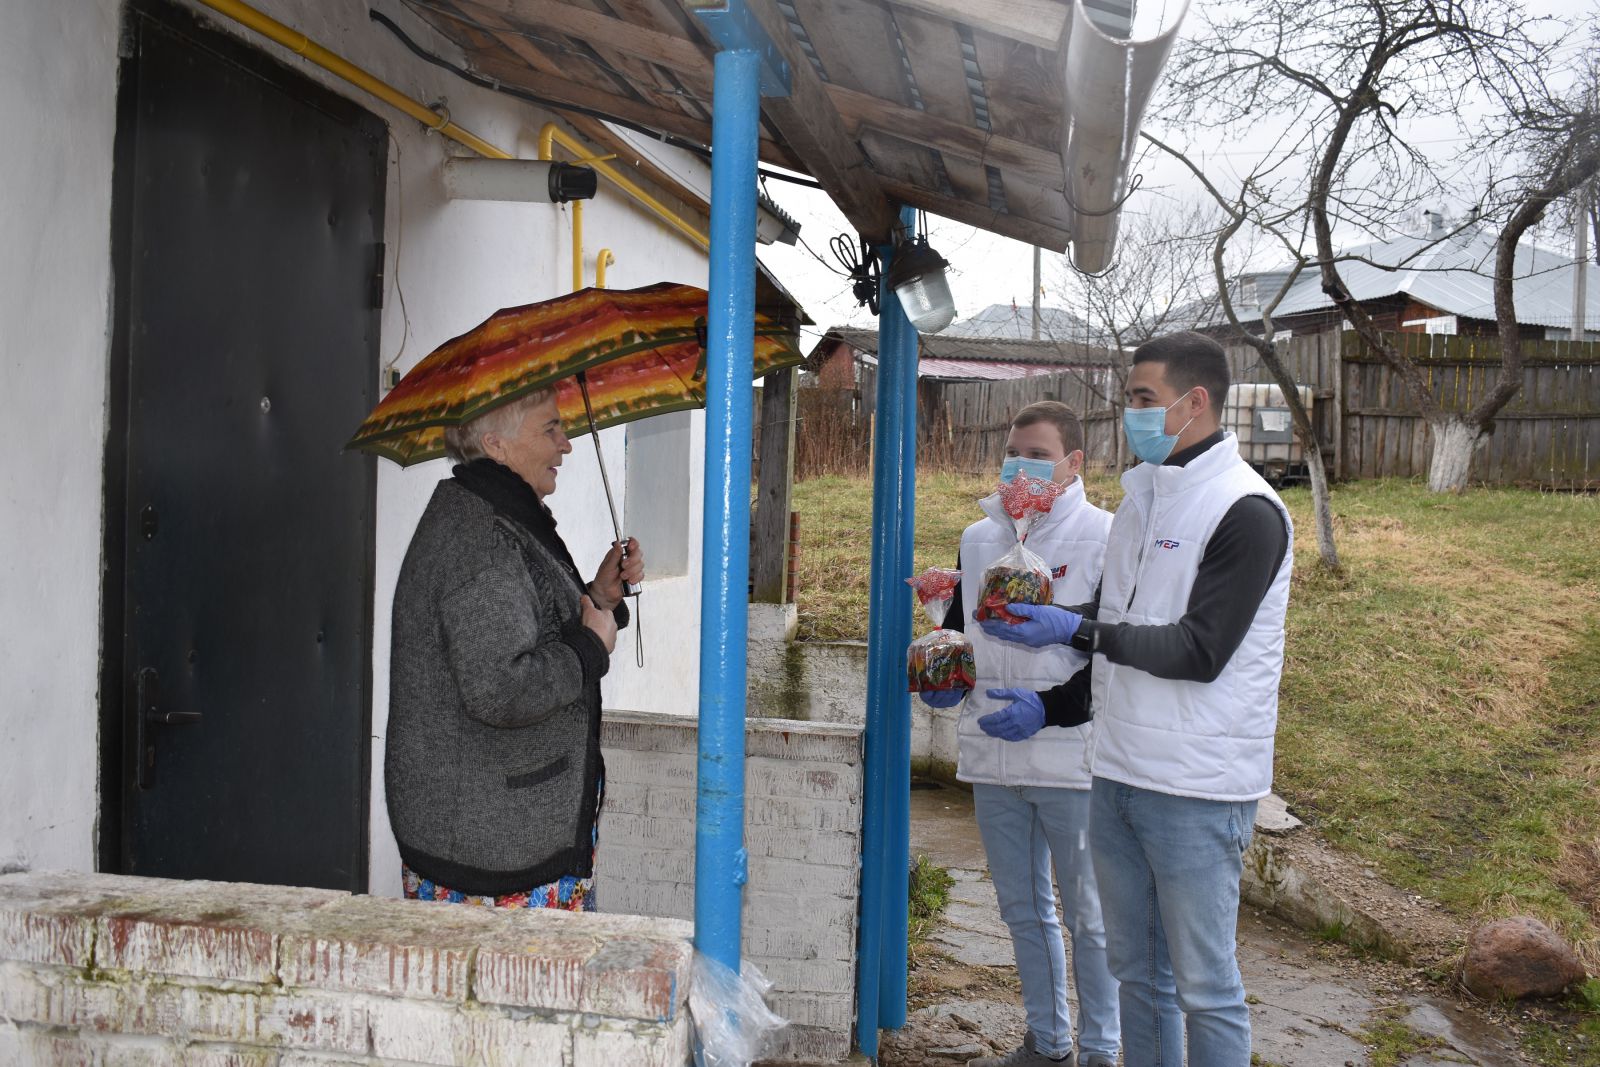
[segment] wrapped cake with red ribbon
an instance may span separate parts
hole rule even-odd
[[[1012,624],[1023,620],[1006,609],[1007,605],[1017,603],[1041,605],[1052,601],[1052,579],[1049,564],[1025,546],[1028,533],[1041,518],[1049,513],[1066,487],[1048,479],[1035,478],[1019,474],[1010,481],[1001,484],[997,491],[1002,507],[1011,520],[1017,536],[1017,543],[984,571],[975,616],[979,621],[995,618]]]
[[[907,670],[909,691],[971,690],[977,681],[972,644],[961,632],[942,628],[962,571],[932,567],[922,574],[905,580],[915,591],[925,613],[936,629],[911,644],[908,649]]]

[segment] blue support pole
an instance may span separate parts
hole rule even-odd
[[[884,609],[884,599],[892,600],[893,589],[881,590],[886,574],[892,574],[891,556],[898,542],[893,526],[899,496],[883,492],[898,459],[898,450],[883,447],[893,407],[886,363],[893,349],[884,338],[885,320],[880,316],[878,383],[874,421],[873,496],[869,598],[867,699],[864,729],[862,861],[858,950],[857,1015],[857,1046],[863,1054],[876,1058],[878,1046],[886,868],[887,717],[891,710],[884,700],[884,648],[893,639],[888,630],[891,612]]]
[[[862,901],[858,967],[857,1045],[865,1055],[876,1057],[879,1027],[899,1028],[905,1022],[909,820],[909,695],[906,691],[904,657],[910,638],[910,608],[904,579],[912,574],[916,389],[916,335],[892,291],[884,286],[880,295],[879,363],[874,430],[872,552],[869,612],[868,694],[865,731]],[[886,271],[892,250],[883,248],[879,251]],[[903,225],[912,222],[909,210],[901,212]]]
[[[757,165],[762,55],[754,50],[719,51],[715,57],[712,138],[711,236],[706,377],[707,403],[703,521],[701,637],[695,864],[695,940],[697,950],[739,972],[742,888],[747,879],[747,853],[743,846],[745,729],[751,461]]]
[[[913,637],[906,585],[897,579],[890,582],[899,601],[899,612],[889,611],[891,621],[898,626],[888,648],[896,653],[886,666],[887,740],[885,747],[885,900],[879,1015],[880,1028],[899,1029],[905,1025],[907,1008],[910,835],[910,697],[904,679],[904,650]],[[886,435],[882,446],[897,451],[898,511],[895,577],[910,577],[914,571],[915,487],[918,391],[918,335],[892,291],[881,296],[881,324],[894,323],[890,336],[894,355],[886,370],[880,359],[880,397],[886,383],[891,384],[901,410],[898,439]],[[911,234],[915,224],[915,209],[901,208],[902,231]]]

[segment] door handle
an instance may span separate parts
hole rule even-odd
[[[151,725],[177,725],[198,723],[202,717],[201,712],[164,710],[161,706],[161,694],[159,674],[155,668],[147,667],[141,669],[136,676],[135,695],[135,746],[137,765],[137,782],[140,789],[152,788],[156,753],[153,735],[149,729]]]

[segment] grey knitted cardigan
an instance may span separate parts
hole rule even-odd
[[[390,704],[385,771],[388,811],[401,856],[412,871],[470,895],[521,892],[567,875],[590,876],[601,762],[599,747],[600,680],[609,662],[603,644],[581,625],[580,590],[571,572],[529,531],[455,480],[440,482],[415,532],[402,566],[394,598]]]

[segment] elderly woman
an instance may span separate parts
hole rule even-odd
[[[593,858],[601,797],[600,686],[619,627],[628,623],[623,584],[642,578],[643,559],[636,542],[611,546],[592,581],[584,583],[543,499],[555,490],[561,463],[572,447],[561,425],[553,390],[546,389],[496,409],[445,434],[455,476],[439,484],[415,532],[401,569],[394,600],[390,706],[385,775],[389,814],[404,865],[406,897],[497,905],[593,910]]]

